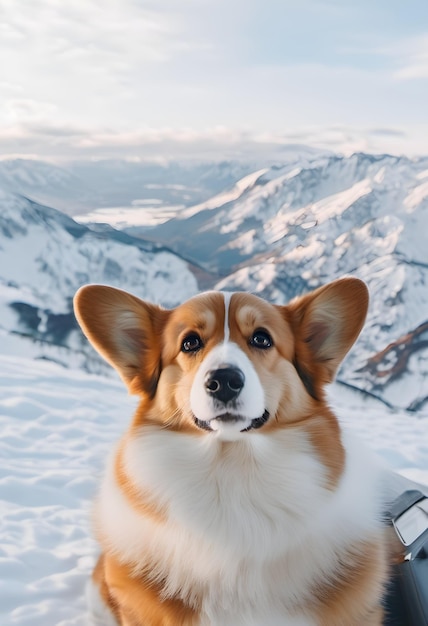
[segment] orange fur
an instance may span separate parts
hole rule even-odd
[[[383,621],[383,611],[379,601],[383,588],[383,583],[388,573],[386,567],[385,544],[377,541],[368,541],[359,545],[350,547],[336,578],[327,582],[324,587],[314,590],[314,595],[318,600],[315,611],[319,617],[320,626],[379,626]]]
[[[145,517],[149,517],[155,520],[159,523],[164,523],[166,520],[166,512],[163,507],[159,506],[150,496],[150,494],[142,494],[140,489],[135,485],[131,476],[126,471],[123,464],[123,454],[124,440],[117,451],[115,462],[115,476],[121,491],[125,496],[133,508]]]
[[[192,626],[196,623],[197,615],[194,609],[185,606],[182,601],[172,599],[162,600],[161,595],[161,589],[159,584],[151,583],[142,575],[136,577],[129,566],[123,565],[112,555],[103,555],[100,559],[98,569],[102,569],[103,583],[108,592],[104,597],[121,626]]]
[[[104,601],[105,605],[109,607],[112,613],[119,622],[120,618],[118,610],[118,605],[111,595],[111,590],[109,585],[106,581],[105,574],[105,555],[101,554],[96,564],[92,575],[92,579],[99,591],[102,599]]]

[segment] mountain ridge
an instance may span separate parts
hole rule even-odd
[[[211,199],[177,213],[176,217],[156,227],[118,230],[106,224],[78,224],[74,220],[11,191],[0,193],[0,287],[0,299],[4,313],[3,332],[23,332],[26,323],[36,341],[50,340],[54,328],[60,337],[69,319],[72,292],[85,282],[107,282],[171,307],[203,288],[251,291],[277,304],[283,304],[293,297],[343,275],[353,275],[365,280],[371,292],[371,303],[366,325],[357,345],[339,372],[340,380],[379,397],[387,403],[406,408],[424,405],[428,379],[428,350],[424,344],[410,355],[393,385],[370,372],[370,360],[407,334],[412,333],[428,319],[428,253],[425,240],[428,229],[428,158],[410,159],[403,157],[359,153],[347,157],[336,155],[317,155],[254,170]],[[25,265],[25,254],[15,268],[10,258],[19,247],[26,247],[29,257],[26,270],[18,271],[20,263]],[[35,232],[25,240],[30,224],[45,243],[37,248]],[[79,350],[77,335],[71,334],[67,345]]]

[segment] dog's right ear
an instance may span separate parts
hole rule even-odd
[[[139,394],[144,393],[154,397],[161,369],[162,330],[170,312],[159,307],[141,300],[134,296],[118,289],[100,285],[87,285],[78,290],[74,299],[74,308],[76,317],[85,335],[98,352],[117,370],[131,393]]]

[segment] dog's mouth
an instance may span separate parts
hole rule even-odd
[[[203,430],[214,432],[218,429],[212,427],[210,423],[217,421],[223,424],[239,424],[239,422],[247,422],[247,419],[239,415],[233,414],[227,412],[217,416],[209,421],[202,420],[194,416],[194,421],[196,425]],[[239,431],[240,432],[247,432],[252,430],[261,428],[268,420],[270,416],[269,412],[265,410],[262,416],[257,418],[252,419],[249,425]]]

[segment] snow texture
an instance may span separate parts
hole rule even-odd
[[[90,520],[91,504],[107,455],[128,422],[135,406],[135,400],[129,397],[119,381],[86,374],[77,370],[67,370],[55,364],[18,357],[0,356],[0,420],[2,436],[0,442],[0,621],[3,626],[87,626],[85,587],[96,558],[97,547],[91,535]],[[428,484],[428,461],[427,414],[416,419],[403,411],[391,411],[381,403],[364,397],[336,384],[331,390],[331,401],[342,417],[342,421],[379,454],[385,464],[409,478]]]
[[[224,163],[211,168],[187,168],[187,184],[198,171],[215,195],[211,200],[180,211],[176,218],[149,230],[155,244],[102,225],[84,225],[21,194],[26,190],[42,201],[58,197],[70,213],[85,166],[68,171],[51,168],[48,164],[4,163],[0,169],[0,580],[0,625],[5,626],[87,626],[84,588],[96,558],[97,547],[91,535],[91,503],[107,455],[131,417],[135,401],[129,398],[114,373],[103,365],[77,329],[70,304],[75,291],[86,282],[108,283],[165,306],[175,306],[198,291],[197,277],[203,274],[184,259],[192,259],[210,271],[221,269],[223,278],[211,277],[216,288],[250,290],[278,303],[344,274],[354,274],[369,283],[371,303],[367,324],[338,377],[348,385],[337,383],[330,390],[331,401],[344,423],[373,448],[388,467],[411,479],[428,484],[428,404],[421,401],[428,396],[428,349],[421,334],[421,348],[413,352],[402,375],[393,381],[371,380],[363,370],[369,358],[428,320],[428,256],[426,240],[428,229],[428,160],[383,156],[355,155],[348,157],[308,155],[268,169],[259,163],[253,170]],[[137,189],[141,169],[100,163],[91,170],[92,182],[111,172],[111,188],[117,171],[124,188]],[[82,188],[79,209],[88,207],[94,192],[91,186]],[[131,197],[142,204],[152,196],[157,183],[144,194]],[[382,402],[351,388],[351,384],[383,398]],[[414,413],[403,409],[417,402],[419,409]],[[175,253],[161,246],[162,242],[174,247]],[[179,176],[174,168],[167,168],[171,176]],[[120,216],[125,220],[133,216],[133,211]],[[215,178],[226,181],[223,188]]]

